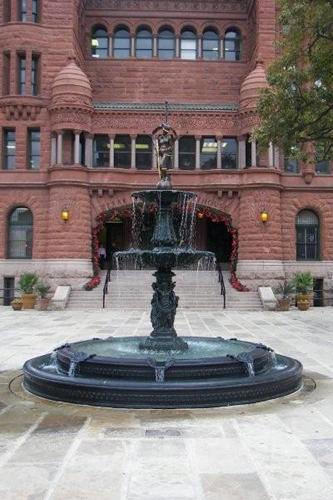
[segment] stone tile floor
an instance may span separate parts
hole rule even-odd
[[[177,330],[185,335],[217,335],[259,341],[271,346],[278,352],[298,358],[304,364],[305,376],[304,388],[296,394],[282,399],[249,406],[191,410],[122,410],[82,407],[45,401],[26,394],[21,387],[21,366],[26,359],[46,352],[63,343],[96,336],[144,334],[150,331],[148,313],[117,311],[14,312],[7,308],[0,308],[0,499],[5,500],[74,500],[78,499],[117,500],[333,500],[333,308],[312,310],[306,313],[292,311],[288,313],[180,312],[177,319]]]

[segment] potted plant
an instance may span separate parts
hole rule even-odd
[[[294,292],[295,291],[295,287],[293,283],[289,281],[285,280],[284,282],[279,284],[274,291],[275,291],[276,295],[281,296],[278,300],[278,309],[281,311],[288,311],[290,307],[291,296]]]
[[[45,311],[49,308],[48,307],[50,300],[47,296],[49,292],[51,287],[47,284],[43,282],[38,282],[36,286],[36,290],[38,297],[38,306],[39,310]]]
[[[16,298],[11,301],[11,303],[12,309],[16,311],[21,310],[22,310],[23,304],[22,299],[20,298]]]
[[[313,275],[309,272],[300,272],[295,274],[293,281],[294,285],[296,289],[296,300],[298,309],[304,311],[309,309],[311,300],[311,293],[313,290]]]
[[[33,309],[35,305],[36,301],[35,287],[38,281],[38,276],[34,273],[26,272],[21,275],[19,281],[19,286],[22,292],[23,309]]]

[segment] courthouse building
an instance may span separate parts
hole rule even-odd
[[[256,105],[260,90],[267,85],[266,69],[276,56],[276,42],[279,35],[276,0],[0,0],[1,93],[0,102],[1,148],[0,187],[0,288],[14,287],[21,272],[31,269],[58,282],[80,286],[93,274],[93,262],[99,244],[104,244],[108,258],[115,248],[126,249],[130,246],[132,190],[152,188],[157,182],[156,159],[151,134],[164,118],[164,102],[169,101],[169,122],[176,132],[173,183],[174,187],[198,192],[196,247],[216,252],[218,260],[235,268],[239,279],[253,289],[260,283],[272,284],[298,270],[310,270],[317,280],[317,287],[330,288],[333,269],[333,182],[329,163],[301,164],[287,158],[272,144],[263,154],[249,138],[258,121]],[[148,215],[144,228],[148,236],[153,222]]]

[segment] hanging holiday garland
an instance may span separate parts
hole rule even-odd
[[[117,220],[131,219],[133,215],[132,207],[121,207],[123,208],[110,209],[102,213],[96,217],[97,224],[92,230],[92,260],[94,276],[84,286],[85,289],[90,290],[99,285],[100,281],[99,274],[100,269],[99,264],[99,237],[104,227],[105,223]],[[233,288],[241,292],[246,292],[250,290],[239,281],[236,275],[236,270],[238,258],[238,249],[239,245],[238,230],[232,227],[231,220],[229,216],[220,212],[217,212],[207,207],[197,208],[196,214],[197,218],[206,218],[216,223],[224,223],[231,236],[231,253],[230,257],[231,271],[231,275],[230,282]],[[152,213],[156,212],[156,206],[152,206],[149,211]]]

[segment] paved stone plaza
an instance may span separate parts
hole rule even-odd
[[[21,366],[26,359],[45,353],[66,342],[97,336],[102,338],[112,335],[145,334],[150,331],[148,314],[116,311],[15,312],[7,308],[0,308],[1,325],[0,382],[0,499],[5,500],[74,500],[78,499],[115,500],[328,500],[333,499],[333,308],[319,309],[303,313],[292,311],[288,313],[180,312],[177,319],[177,329],[185,335],[203,335],[234,337],[266,343],[279,352],[299,359],[305,366],[305,386],[298,394],[281,399],[249,406],[192,410],[119,410],[82,407],[49,402],[25,394],[21,387]]]

